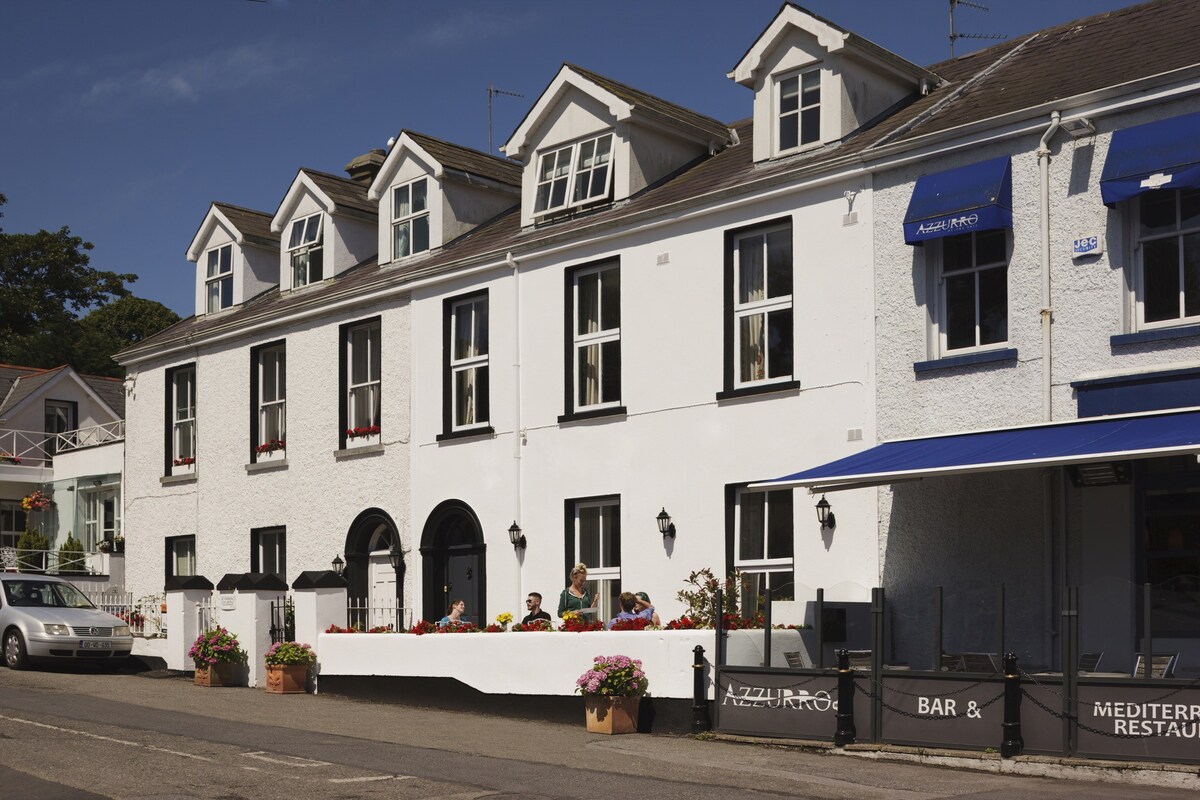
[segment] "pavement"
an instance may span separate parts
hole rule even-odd
[[[1200,788],[1200,766],[1100,761],[1029,756],[1007,759],[988,753],[865,745],[835,748],[827,743],[708,734],[697,736],[644,735],[605,737],[585,732],[581,702],[578,726],[354,700],[331,695],[270,695],[263,691],[240,688],[205,689],[193,686],[188,677],[166,671],[113,675],[58,669],[39,672],[0,671],[0,696],[6,709],[35,708],[37,695],[69,693],[86,697],[98,704],[120,703],[138,707],[139,711],[158,709],[180,719],[192,715],[214,724],[222,721],[309,732],[456,754],[466,763],[472,755],[487,760],[529,760],[577,771],[584,762],[589,771],[701,784],[718,775],[726,786],[741,785],[792,796],[801,786],[819,786],[831,796],[909,798],[956,795],[965,782],[990,782],[984,774],[968,780],[963,771],[990,773],[1002,782],[1028,775],[1029,796],[1051,797],[1059,794],[1035,789],[1046,779],[1124,784],[1142,789],[1103,796],[1184,797]]]

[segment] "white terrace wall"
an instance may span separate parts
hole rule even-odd
[[[333,556],[343,554],[347,532],[356,515],[368,508],[381,508],[397,522],[405,549],[410,545],[405,523],[409,516],[409,305],[403,300],[357,308],[233,341],[199,348],[189,356],[138,365],[127,405],[127,445],[125,522],[129,556],[128,589],[137,595],[161,591],[164,581],[164,540],[169,536],[196,535],[197,572],[216,582],[225,574],[250,571],[251,529],[285,525],[288,582],[305,570],[329,569]],[[381,316],[383,454],[340,460],[333,455],[339,446],[339,324]],[[249,384],[251,346],[285,339],[287,368],[287,434],[286,467],[248,472],[250,419]],[[197,362],[197,460],[195,481],[163,485],[165,368]]]
[[[844,190],[864,188],[859,180],[759,201],[732,202],[720,210],[543,257],[520,259],[519,282],[507,268],[413,292],[414,363],[413,534],[416,539],[437,504],[452,497],[469,505],[479,517],[487,545],[487,616],[522,608],[524,592],[540,591],[551,614],[565,582],[565,500],[602,495],[620,495],[622,586],[648,592],[665,621],[684,611],[674,597],[691,571],[704,567],[725,569],[725,485],[769,479],[856,451],[873,440],[871,251],[869,191],[856,201],[860,224],[843,228]],[[724,231],[783,217],[793,224],[796,376],[801,389],[721,401],[715,397],[723,388]],[[567,269],[611,257],[621,260],[622,401],[628,415],[559,424],[564,408],[564,294]],[[484,289],[489,294],[491,419],[496,435],[440,442],[443,300]],[[807,588],[849,582],[863,588],[852,600],[866,600],[878,580],[873,494],[852,492],[837,500],[838,529],[821,533],[807,492],[794,492],[796,583]],[[664,506],[673,517],[679,535],[664,542],[654,518]],[[528,549],[516,555],[505,531],[516,518],[527,536]],[[849,429],[861,429],[863,442],[847,442]],[[520,352],[515,350],[518,301]]]

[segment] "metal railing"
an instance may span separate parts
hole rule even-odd
[[[9,464],[20,466],[37,467],[50,466],[55,454],[121,441],[125,438],[125,420],[118,420],[113,422],[57,433],[17,430],[0,430],[0,465]]]
[[[385,630],[400,631],[411,629],[413,612],[411,608],[400,606],[398,598],[347,598],[347,627],[358,631]]]
[[[6,572],[49,574],[67,577],[74,575],[94,575],[99,574],[96,563],[100,556],[99,552],[78,552],[64,553],[58,550],[29,550],[7,546],[0,548],[0,569]]]
[[[200,600],[196,603],[195,607],[197,626],[197,631],[202,632],[206,631],[214,627],[217,623],[213,602],[211,597]]]

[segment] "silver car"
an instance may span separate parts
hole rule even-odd
[[[6,573],[0,575],[0,626],[5,664],[11,669],[25,669],[32,659],[78,659],[99,660],[116,665],[128,657],[132,649],[132,640],[128,623],[98,609],[72,583],[52,576]]]

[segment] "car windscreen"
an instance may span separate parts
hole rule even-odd
[[[47,607],[90,608],[94,607],[87,597],[71,584],[31,579],[26,580],[9,580],[3,582],[6,601],[13,607]]]

